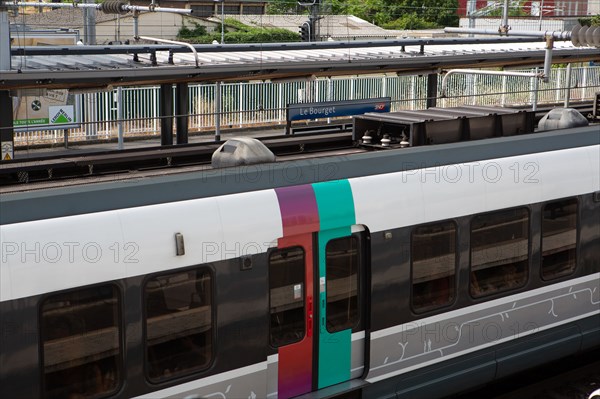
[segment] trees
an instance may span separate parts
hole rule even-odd
[[[231,29],[225,29],[225,43],[257,43],[280,42],[296,42],[300,40],[299,34],[285,29],[277,28],[265,28],[248,26],[234,19],[229,18],[225,20],[225,26]],[[214,41],[221,42],[220,28],[216,32],[208,33],[205,27],[195,23],[193,27],[182,26],[178,33],[178,39],[197,44],[208,44]]]
[[[583,18],[578,19],[578,21],[582,26],[586,25],[587,26],[600,26],[600,14],[594,16]]]
[[[397,29],[415,29],[451,26],[458,26],[459,18],[457,14],[458,0],[321,0],[321,9],[327,9],[328,13],[342,15],[353,15],[383,27],[389,27]],[[297,1],[283,0],[272,0],[268,9],[269,14],[277,14],[297,11],[298,5]]]

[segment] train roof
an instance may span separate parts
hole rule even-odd
[[[7,224],[148,205],[247,192],[266,189],[388,173],[501,158],[595,145],[600,144],[600,130],[596,124],[588,126],[537,133],[433,145],[383,149],[361,148],[351,145],[312,152],[298,152],[278,155],[278,162],[214,169],[205,164],[146,170],[132,170],[128,172],[26,184],[5,186],[0,188],[0,224]],[[287,141],[290,137],[280,137],[272,139],[279,143]],[[347,142],[351,139],[348,134],[337,134]],[[213,142],[211,149],[217,148]]]

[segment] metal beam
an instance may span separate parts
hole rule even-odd
[[[175,108],[176,110],[176,124],[177,144],[188,144],[188,116],[189,112],[188,99],[188,83],[177,83],[176,88]]]
[[[426,108],[431,108],[436,107],[438,94],[437,92],[438,84],[438,73],[434,73],[427,75],[427,93]]]
[[[161,145],[173,145],[173,92],[171,84],[161,84],[159,94],[159,113],[161,128]]]

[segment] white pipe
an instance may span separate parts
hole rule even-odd
[[[548,83],[551,71],[552,59],[553,46],[554,40],[552,36],[546,36],[546,45],[543,75],[542,79],[544,83]]]
[[[570,40],[571,36],[571,31],[519,31],[511,30],[505,33],[506,36],[519,36],[534,37],[545,38],[550,36],[556,40]],[[497,35],[500,33],[498,30],[484,29],[479,29],[457,28],[447,27],[443,29],[447,33],[470,33],[486,35]]]
[[[5,7],[40,7],[63,8],[94,8],[102,11],[102,4],[72,3],[54,3],[32,2],[16,2],[14,3],[5,3]],[[158,12],[164,12],[177,13],[190,14],[194,11],[191,9],[172,8],[149,6],[135,6],[123,4],[120,8],[123,12],[135,11]]]
[[[150,41],[154,41],[162,43],[179,45],[184,46],[185,46],[191,49],[194,55],[195,59],[196,66],[198,69],[199,65],[199,60],[197,52],[193,45],[189,43],[169,40],[150,37],[144,36],[137,36],[139,37],[135,37],[135,41],[140,39]]]
[[[528,77],[543,78],[542,74],[536,72],[534,73],[523,72],[501,71],[494,71],[471,69],[455,69],[447,71],[442,80],[441,89],[441,96],[446,97],[447,82],[448,76],[455,74],[468,74],[485,75],[508,76],[524,77]]]

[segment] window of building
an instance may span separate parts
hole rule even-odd
[[[358,284],[359,256],[358,239],[352,236],[332,240],[327,243],[326,248],[326,328],[331,333],[353,328],[359,323],[358,300]]]
[[[227,15],[239,15],[240,13],[240,5],[227,5],[227,3],[224,7],[224,13]],[[221,11],[220,7],[218,7],[218,13],[217,11],[218,15]]]
[[[242,12],[245,15],[262,15],[263,13],[263,8],[264,7],[260,6],[243,5]]]
[[[523,286],[526,282],[528,275],[529,247],[529,214],[527,208],[517,208],[477,216],[473,218],[471,225],[471,271],[470,292],[475,297],[484,296],[517,288]]]
[[[205,267],[152,277],[144,284],[146,348],[146,371],[149,379],[154,382],[172,378],[202,370],[208,367],[212,359],[213,321],[212,314],[212,288],[211,275]]]
[[[451,221],[416,227],[412,232],[411,247],[412,287],[412,306],[415,311],[425,311],[441,307],[450,304],[455,298],[456,248],[456,228],[453,222]]]
[[[302,248],[294,247],[273,251],[269,257],[269,283],[270,315],[270,343],[274,348],[300,341],[304,337],[305,329],[304,293],[305,287],[305,254]]]
[[[569,199],[552,202],[545,205],[543,209],[542,232],[542,263],[541,272],[543,280],[553,279],[571,274],[575,271],[576,265],[577,220],[578,208],[577,199]]]
[[[120,299],[117,289],[111,285],[99,286],[69,291],[48,297],[41,305],[41,348],[43,363],[43,397],[48,398],[88,398],[108,395],[115,392],[120,385],[122,352],[121,343],[121,329],[119,319]]]
[[[215,14],[215,8],[212,4],[210,5],[192,5],[191,8],[193,11],[193,15],[196,17],[209,17]]]

